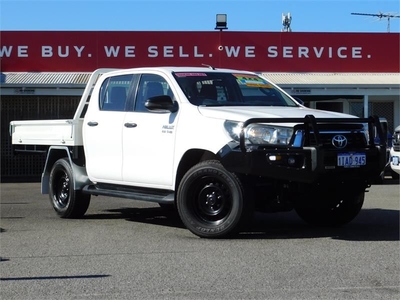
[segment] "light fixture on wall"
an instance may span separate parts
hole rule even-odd
[[[227,14],[217,14],[216,17],[216,25],[215,30],[220,30],[220,31],[228,29],[227,26]]]

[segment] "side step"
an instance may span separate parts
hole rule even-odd
[[[124,187],[109,185],[100,187],[96,185],[87,185],[81,190],[85,193],[95,195],[100,195],[114,197],[125,198],[153,202],[169,204],[173,204],[174,202],[175,195],[174,191],[166,190],[144,189],[137,189],[128,187]]]

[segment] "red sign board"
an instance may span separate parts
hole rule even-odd
[[[2,31],[0,48],[1,72],[90,72],[98,68],[124,68],[148,66],[199,66],[203,64],[219,67],[269,72],[400,72],[400,33],[316,33],[294,32],[242,32],[220,31],[197,32],[181,31],[14,31]]]

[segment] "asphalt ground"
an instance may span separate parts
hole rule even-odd
[[[195,236],[185,228],[177,216],[160,209],[157,204],[106,197],[93,197],[88,211],[84,218],[75,220],[58,218],[50,205],[47,195],[40,195],[40,183],[1,183],[0,284],[0,298],[5,300],[22,299],[214,299],[400,299],[400,251],[399,234],[400,186],[398,181],[387,179],[384,184],[372,186],[367,193],[363,209],[353,222],[341,228],[318,228],[307,225],[294,212],[271,214],[256,214],[251,229],[234,239],[214,240],[202,239]]]

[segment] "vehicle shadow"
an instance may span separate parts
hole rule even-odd
[[[388,177],[386,176],[383,182],[377,183],[374,184],[383,185],[398,185],[400,184],[400,180],[398,179],[394,179],[390,177]]]
[[[174,211],[170,211],[159,207],[149,207],[141,208],[125,207],[127,208],[111,209],[105,210],[103,214],[93,214],[84,216],[85,219],[124,219],[128,221],[151,224],[156,225],[173,227],[180,228],[186,228],[182,222],[179,217],[178,213]]]
[[[294,211],[282,213],[255,213],[251,222],[247,225],[245,229],[233,238],[236,239],[294,239],[317,238],[329,238],[342,240],[361,241],[400,241],[400,210],[374,209],[362,209],[359,215],[350,223],[341,227],[319,227],[309,225],[299,218]],[[160,208],[154,207],[149,208],[123,208],[110,210],[106,210],[104,214],[87,215],[84,219],[124,219],[128,221],[179,228],[185,228],[177,213]]]
[[[322,238],[328,237],[333,239],[357,241],[400,241],[400,232],[399,228],[400,224],[400,212],[397,210],[367,209],[363,209],[357,217],[353,221],[346,225],[339,227],[321,227],[309,225],[299,218],[295,212],[271,214],[260,214],[256,213],[252,223],[246,232],[240,233],[239,238],[244,239],[285,239]]]

